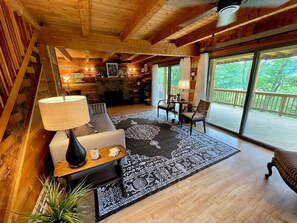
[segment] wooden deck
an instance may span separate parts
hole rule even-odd
[[[246,125],[246,129],[244,135],[250,138],[281,148],[293,151],[297,151],[296,131],[297,129],[297,118],[293,118],[285,116],[280,116],[274,113],[264,112],[259,111],[255,110],[251,110],[248,117],[248,121]],[[236,132],[238,132],[240,124],[243,109],[240,107],[234,107],[230,105],[219,104],[217,103],[212,103],[210,111],[208,115],[208,122],[218,125]]]

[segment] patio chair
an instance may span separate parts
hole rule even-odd
[[[276,167],[285,183],[295,192],[297,193],[297,152],[287,151],[279,149],[276,149],[274,153],[274,157],[273,157],[271,162],[267,163],[268,173],[269,174],[265,174],[266,179],[268,179],[272,174],[272,166]]]
[[[157,108],[157,115],[159,118],[159,109],[167,110],[166,111],[167,121],[168,119],[168,115],[169,111],[172,111],[174,114],[174,116],[176,112],[175,111],[175,105],[174,100],[176,100],[176,95],[168,95],[167,99],[163,99],[159,100]]]
[[[204,132],[205,133],[206,133],[205,120],[210,104],[210,102],[202,100],[200,100],[198,106],[191,106],[193,105],[187,106],[183,109],[180,122],[180,126],[182,127],[182,123],[184,118],[190,122],[190,136],[192,133],[192,127],[194,123],[196,126],[196,122],[200,122],[201,121],[203,122]],[[190,110],[195,109],[192,111]],[[186,110],[187,108],[187,112]]]

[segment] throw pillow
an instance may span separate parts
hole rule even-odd
[[[93,134],[97,133],[96,129],[95,129],[91,127],[87,124],[84,125],[76,128],[75,127],[74,133],[75,131],[75,134],[77,137],[82,136]]]

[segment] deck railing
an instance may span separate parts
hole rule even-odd
[[[281,116],[284,115],[294,116],[297,117],[297,94],[283,94],[279,93],[259,92],[255,92],[252,99],[252,109],[277,113]],[[219,103],[232,105],[233,107],[238,106],[243,107],[245,101],[246,95],[246,91],[240,90],[215,89],[214,89],[212,91],[212,101]]]

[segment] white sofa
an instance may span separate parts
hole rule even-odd
[[[98,103],[89,105],[90,115],[90,125],[85,125],[74,130],[80,143],[83,145],[87,152],[93,148],[101,148],[118,144],[123,146],[126,148],[125,138],[125,134],[123,129],[116,130],[109,117],[106,112],[106,108],[105,103]],[[69,141],[65,131],[57,131],[50,144],[50,152],[54,166],[61,160],[65,159],[65,156]],[[126,164],[126,158],[122,159],[122,164]]]

